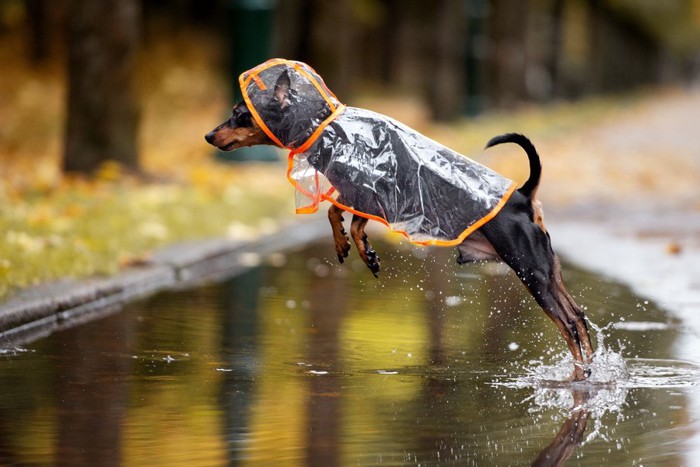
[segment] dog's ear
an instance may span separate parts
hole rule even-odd
[[[275,85],[274,94],[275,99],[277,100],[281,108],[283,109],[292,104],[289,99],[290,87],[290,78],[286,69],[279,77]]]

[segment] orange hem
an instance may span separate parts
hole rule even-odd
[[[500,211],[516,189],[517,187],[516,183],[512,182],[507,191],[490,212],[475,222],[466,229],[454,240],[435,240],[419,241],[411,239],[410,235],[405,231],[392,228],[388,221],[383,218],[373,215],[361,212],[344,205],[333,198],[329,196],[323,195],[323,199],[329,201],[338,207],[348,212],[368,219],[377,221],[385,225],[393,232],[399,233],[407,238],[412,243],[423,246],[440,246],[449,247],[461,244],[466,238],[495,217]]]
[[[475,222],[463,231],[456,239],[450,240],[433,240],[421,241],[413,240],[408,233],[402,230],[394,229],[387,220],[381,217],[358,211],[337,201],[336,199],[330,196],[334,189],[329,190],[329,192],[320,196],[322,200],[328,201],[335,205],[341,209],[355,215],[382,223],[392,231],[400,234],[404,236],[412,243],[423,246],[434,246],[449,247],[456,246],[462,243],[466,238],[492,219],[497,215],[517,188],[516,182],[512,182],[508,189],[493,209],[487,214]],[[295,209],[297,214],[312,214],[318,211],[318,202],[316,204],[302,208]],[[296,189],[311,198],[316,198],[300,188],[296,182],[288,175],[288,179]],[[289,159],[291,169],[292,158]]]

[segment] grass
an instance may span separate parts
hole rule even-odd
[[[147,260],[149,252],[156,247],[180,240],[227,235],[233,238],[248,238],[277,227],[277,221],[292,209],[283,198],[281,189],[269,191],[265,185],[268,169],[250,167],[245,170],[246,178],[253,177],[264,185],[251,187],[241,174],[230,174],[231,186],[221,193],[191,185],[169,184],[150,185],[127,179],[65,182],[57,189],[46,192],[26,194],[18,198],[4,198],[0,219],[3,234],[0,238],[0,295],[4,296],[18,288],[65,276],[76,277],[114,273],[127,264]]]

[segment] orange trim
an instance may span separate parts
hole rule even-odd
[[[246,77],[246,87],[249,80],[252,79],[252,75],[254,74],[256,75],[265,70],[276,65],[290,62],[289,60],[278,58],[274,59],[271,59],[251,69],[244,72],[240,75],[239,80],[245,75]]]
[[[294,154],[298,153],[302,153],[309,149],[309,148],[318,138],[328,125],[340,115],[347,107],[341,103],[335,110],[327,119],[323,121],[310,137],[300,146],[293,150]]]
[[[332,111],[335,112],[336,106],[332,101],[327,92],[326,88],[321,86],[317,80],[298,64],[294,64],[294,68],[301,74],[307,78],[314,86],[331,108]]]
[[[290,175],[293,169],[295,152],[291,150],[288,157],[287,178],[288,180],[295,188],[298,191],[303,195],[312,200],[312,205],[316,208],[310,213],[316,212],[319,201],[324,199],[323,197],[328,195],[333,191],[331,190],[325,194],[314,194],[310,192],[296,182]],[[307,208],[298,208],[296,213],[302,213],[301,210]]]
[[[279,60],[283,62],[291,63],[293,67],[303,73],[306,71],[305,69],[311,70],[314,74],[320,78],[320,74],[311,66],[305,63],[290,60],[280,59],[272,59],[275,60]],[[314,78],[311,80],[317,82],[325,91],[325,95],[329,96],[338,101],[340,100],[337,97],[325,84],[321,78],[320,82]]]
[[[243,98],[246,103],[248,109],[251,113],[256,122],[260,127],[272,141],[280,147],[285,147],[267,126],[262,119],[250,100],[247,91],[247,83],[252,79],[249,75],[247,78],[244,78],[245,73],[240,75],[239,80],[241,91]]]
[[[317,212],[319,208],[318,204],[314,205],[313,205],[301,208],[297,208],[295,211],[296,214],[313,214]]]
[[[255,75],[252,75],[252,78],[258,86],[261,91],[265,91],[267,88],[263,81],[260,78],[257,74],[253,74]]]

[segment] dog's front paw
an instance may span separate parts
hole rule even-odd
[[[335,237],[335,247],[337,255],[338,260],[341,264],[344,263],[344,259],[347,258],[351,247],[345,230],[344,229],[339,232],[343,235]]]

